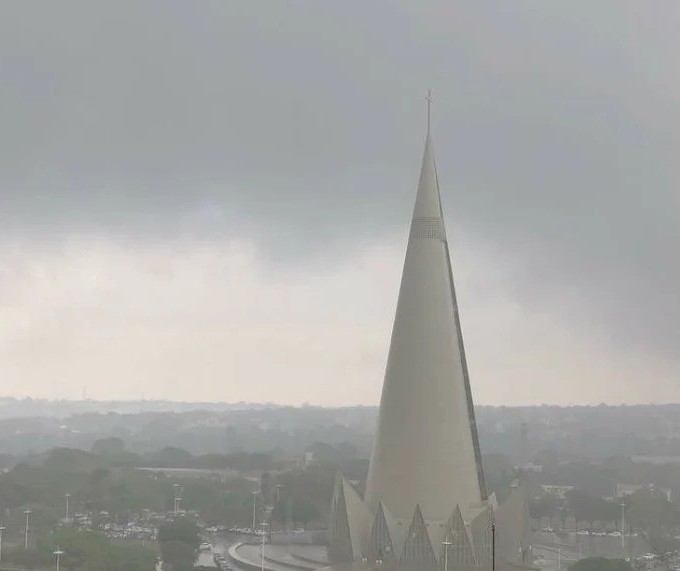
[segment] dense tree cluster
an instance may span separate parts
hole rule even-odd
[[[620,511],[619,502],[609,501],[590,495],[578,490],[574,490],[566,493],[569,510],[578,521],[585,521],[591,523],[598,521],[615,521],[619,517]]]
[[[582,559],[570,567],[570,571],[632,571],[630,564],[626,561],[622,559],[617,559],[601,557],[591,557]]]
[[[198,512],[209,525],[242,525],[250,521],[252,510],[251,483],[242,478],[234,477],[226,481],[216,478],[177,478],[138,469],[130,464],[119,444],[110,439],[97,446],[97,454],[78,450],[59,448],[44,455],[39,462],[23,462],[0,476],[0,524],[7,526],[6,536],[19,538],[23,532],[24,522],[23,509],[31,508],[31,528],[35,535],[47,534],[65,515],[65,495],[70,494],[70,513],[85,512],[90,514],[94,530],[99,527],[100,513],[105,513],[113,522],[123,524],[133,515],[145,509],[155,512],[172,511],[175,491],[174,484],[181,485],[182,507]]]
[[[54,552],[58,549],[62,552],[60,556],[60,567],[69,571],[154,571],[157,559],[157,554],[154,548],[135,545],[124,545],[114,544],[101,534],[91,532],[62,531],[44,537],[35,547],[28,550],[18,547],[3,550],[3,560],[24,567],[29,570],[51,568],[55,558]]]
[[[186,518],[179,518],[160,527],[158,537],[158,541],[160,548],[160,556],[164,566],[171,571],[187,571],[191,570],[198,556],[200,541],[199,529],[196,523]]]

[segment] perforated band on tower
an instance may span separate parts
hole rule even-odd
[[[446,233],[443,220],[439,217],[419,217],[413,219],[412,222],[410,233],[411,238],[424,239],[437,239],[446,242]]]

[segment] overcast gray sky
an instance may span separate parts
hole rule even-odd
[[[482,404],[680,402],[679,150],[680,146],[680,4],[676,1],[378,1],[59,1],[16,0],[0,3],[0,393],[71,398],[86,392],[92,398],[151,398],[333,404],[378,402],[424,136],[426,88],[434,92],[434,138],[475,398]]]

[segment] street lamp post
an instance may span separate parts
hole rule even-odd
[[[622,555],[625,560],[625,509],[626,505],[624,501],[620,504],[621,510],[621,521]]]
[[[449,547],[453,544],[447,535],[446,539],[441,543],[444,547],[444,571],[448,571],[448,557]]]
[[[266,534],[267,536],[266,530],[267,522],[263,520],[262,525],[262,533],[261,556],[261,571],[265,571],[265,554]]]
[[[0,563],[1,565],[2,557],[2,539],[3,533],[6,528],[5,526],[0,526]]]
[[[256,508],[257,492],[258,491],[254,490],[251,492],[253,495],[253,511],[252,530],[253,534],[255,533],[256,525]]]
[[[173,512],[175,516],[178,514],[179,508],[179,502],[181,501],[181,497],[178,496],[180,486],[179,484],[175,484],[173,485],[174,489],[174,505]]]
[[[53,553],[55,555],[56,559],[56,571],[59,571],[60,567],[60,556],[65,552],[58,547],[57,548]]]
[[[26,517],[25,532],[25,547],[26,551],[28,549],[29,531],[29,520],[30,514],[33,512],[29,509],[28,509],[23,512]]]
[[[496,571],[496,524],[493,520],[491,525],[492,537],[492,571]]]

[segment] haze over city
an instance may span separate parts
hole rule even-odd
[[[3,3],[0,10],[0,387],[2,395],[52,398],[153,399],[331,405],[376,404],[380,394],[426,125],[426,91],[433,91],[433,138],[475,402],[483,405],[680,402],[678,223],[680,92],[676,2],[483,3],[464,0],[456,2],[117,2]]]

